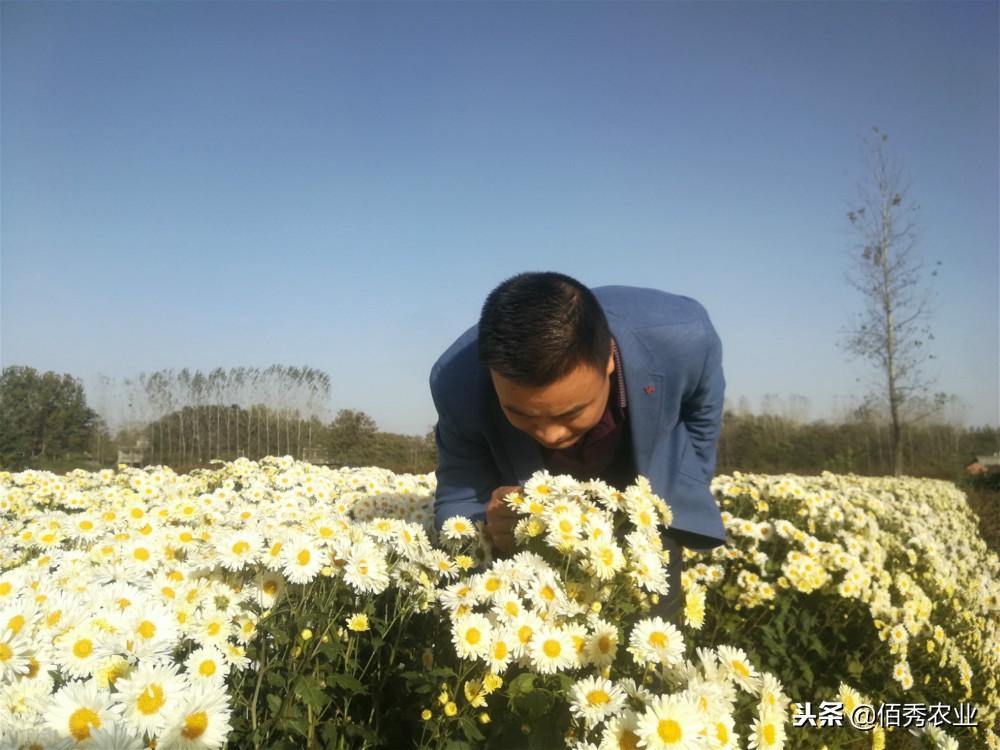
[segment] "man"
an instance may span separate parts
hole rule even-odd
[[[662,538],[671,555],[668,570],[670,593],[653,611],[677,623],[683,603],[680,581],[683,546],[706,551],[726,541],[720,511],[708,486],[714,472],[725,385],[721,364],[721,343],[703,307],[692,299],[651,289],[617,286],[590,288],[559,273],[523,273],[505,281],[488,295],[477,326],[470,328],[443,353],[430,372],[430,389],[439,416],[435,432],[438,454],[435,512],[438,527],[451,515],[483,520],[494,548],[502,554],[511,551],[517,516],[502,499],[542,468],[583,479],[599,478],[622,490],[642,474],[673,509],[673,522]]]

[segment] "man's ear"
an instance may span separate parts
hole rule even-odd
[[[612,341],[611,350],[609,354],[608,364],[606,370],[606,375],[610,376],[615,368],[615,344],[613,340]]]

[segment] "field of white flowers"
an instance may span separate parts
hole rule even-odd
[[[517,528],[518,552],[509,559],[490,560],[472,523],[455,518],[436,536],[432,524],[434,475],[399,475],[377,468],[333,470],[283,458],[238,461],[180,476],[162,466],[91,473],[0,472],[0,748],[94,748],[105,750],[241,748],[573,748],[577,750],[779,748],[1000,748],[1000,560],[982,543],[964,497],[953,485],[930,480],[742,475],[714,479],[730,542],[708,553],[685,552],[683,628],[648,616],[649,605],[668,590],[659,530],[672,519],[668,500],[655,497],[641,478],[623,494],[602,485],[539,474],[510,502],[524,516]],[[794,704],[840,701],[846,714],[857,705],[974,706],[976,727],[918,721],[912,709],[908,727],[793,726]]]

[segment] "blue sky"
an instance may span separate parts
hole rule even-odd
[[[2,2],[0,162],[0,364],[123,377],[168,367],[311,365],[332,375],[332,406],[365,409],[385,429],[422,434],[435,420],[426,377],[438,354],[476,318],[485,295],[504,278],[524,270],[560,270],[588,283],[651,286],[696,298],[706,306],[722,339],[729,399],[747,398],[756,409],[765,393],[806,395],[815,419],[858,397],[868,370],[836,347],[840,331],[862,302],[843,280],[853,239],[845,216],[866,166],[858,137],[879,126],[906,170],[920,214],[920,249],[929,266],[941,259],[933,321],[934,390],[958,394],[973,425],[1000,423],[998,287],[998,6],[997,2],[581,3],[56,3]]]

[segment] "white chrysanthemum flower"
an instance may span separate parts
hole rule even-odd
[[[29,669],[29,663],[32,652],[28,638],[23,631],[16,634],[9,628],[0,631],[0,685],[10,682],[27,673]]]
[[[571,635],[562,628],[549,626],[545,626],[535,633],[528,647],[528,653],[533,669],[542,674],[551,674],[578,666],[577,651]]]
[[[56,639],[53,657],[62,670],[67,674],[73,677],[87,678],[91,676],[100,656],[98,648],[102,639],[101,631],[88,621],[72,629]]]
[[[494,612],[500,621],[510,623],[525,611],[525,606],[518,596],[512,593],[501,593],[494,599],[492,611]]]
[[[218,562],[222,567],[234,572],[255,565],[263,545],[263,537],[253,529],[241,529],[227,534],[221,537],[216,541],[215,548]]]
[[[273,607],[281,596],[285,589],[286,585],[284,577],[277,571],[265,570],[258,579],[256,590],[256,601],[265,612]]]
[[[116,681],[116,701],[122,708],[124,722],[139,734],[157,735],[163,727],[170,713],[189,687],[188,681],[178,673],[178,667],[174,664],[153,665],[141,661],[135,671],[128,676]]]
[[[477,597],[479,601],[487,602],[491,599],[495,600],[499,597],[504,596],[510,589],[510,585],[500,570],[494,569],[473,576],[472,581]]]
[[[765,711],[753,720],[748,739],[748,749],[753,750],[780,750],[784,747],[785,739],[785,730],[782,715],[774,712]]]
[[[282,565],[282,571],[289,582],[297,584],[306,584],[313,580],[327,560],[327,555],[313,539],[307,536],[300,534],[285,541],[281,547]]]
[[[727,677],[731,679],[748,692],[756,695],[759,690],[759,676],[756,669],[750,662],[744,650],[728,646],[719,646],[717,650],[720,663],[723,670]]]
[[[80,681],[69,682],[55,693],[46,714],[46,721],[62,738],[70,738],[78,744],[87,741],[91,736],[91,731],[116,721],[120,715],[120,707],[113,705],[109,691],[99,689],[95,681],[91,679],[84,682]]]
[[[196,683],[169,719],[165,731],[158,739],[157,750],[216,750],[224,744],[231,729],[229,719],[231,711],[224,684]]]
[[[613,684],[610,680],[591,676],[575,683],[570,690],[570,710],[574,715],[583,720],[587,728],[591,728],[610,717],[618,714],[625,706],[626,696],[623,690],[618,686]]]
[[[684,642],[682,634],[675,626],[659,617],[643,619],[636,624],[631,633],[629,643],[629,650],[639,664],[660,664],[671,666],[681,663],[684,652]]]
[[[647,750],[700,750],[703,746],[703,735],[704,725],[693,702],[688,698],[678,695],[666,695],[655,698],[639,719],[637,732],[641,738],[641,742]]]
[[[612,541],[588,544],[587,549],[588,561],[596,577],[603,581],[609,580],[626,566],[626,558],[618,545]]]
[[[518,640],[514,631],[508,628],[495,628],[492,640],[485,658],[491,673],[499,675],[506,670],[518,649]]]
[[[195,649],[185,660],[186,675],[192,683],[207,682],[218,684],[223,683],[230,670],[230,665],[218,648],[211,646]]]
[[[241,671],[247,668],[251,664],[250,660],[246,655],[246,650],[242,645],[226,642],[223,646],[223,654],[226,660],[234,670]]]
[[[461,516],[456,516],[447,519],[442,525],[441,532],[441,536],[446,539],[454,541],[460,541],[470,539],[474,539],[477,535],[476,527],[469,519]]]
[[[471,659],[485,658],[488,653],[493,634],[493,626],[484,616],[477,613],[472,613],[455,619],[452,626],[452,637],[456,652],[460,658]]]
[[[123,722],[110,722],[90,731],[91,747],[103,750],[146,750],[149,746],[144,742],[142,734],[136,732]]]
[[[524,495],[529,499],[540,499],[545,502],[549,501],[554,495],[553,478],[548,471],[538,471],[524,484]]]
[[[143,575],[151,574],[163,563],[162,556],[158,551],[155,541],[144,537],[140,537],[126,544],[124,549],[123,560],[130,570],[135,571]]]
[[[436,574],[440,578],[447,580],[453,580],[459,576],[460,571],[454,561],[445,551],[435,549],[427,552],[424,557],[424,564]]]
[[[719,713],[705,720],[706,745],[709,750],[734,750],[739,747],[739,737],[735,730],[735,721],[729,713]]]
[[[637,585],[649,592],[665,595],[669,592],[669,584],[663,562],[658,554],[652,551],[639,551],[633,558],[629,570],[629,576]]]
[[[540,632],[544,626],[544,623],[538,615],[529,610],[524,610],[521,614],[514,618],[510,623],[510,627],[517,637],[516,650],[516,656],[519,657],[526,655],[536,634]]]
[[[348,553],[343,571],[344,580],[358,592],[364,594],[378,594],[385,590],[389,584],[388,564],[383,553],[369,539],[353,546]]]
[[[586,660],[595,667],[602,668],[610,666],[613,662],[617,653],[619,638],[617,627],[605,621],[599,619],[594,622],[592,631],[586,645],[585,654]]]
[[[625,710],[622,714],[609,720],[606,724],[602,733],[599,750],[626,750],[632,748],[638,749],[641,737],[637,734],[639,714],[630,710]]]
[[[169,656],[177,642],[178,628],[173,613],[164,606],[154,601],[148,601],[139,608],[133,606],[127,619],[123,635],[126,641],[126,648],[131,655],[141,660],[150,659],[163,659]]]

